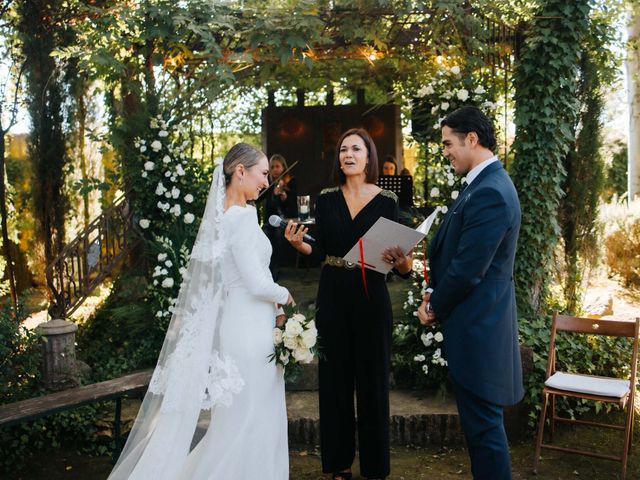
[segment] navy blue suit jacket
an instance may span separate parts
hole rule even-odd
[[[521,218],[520,205],[515,187],[500,162],[494,162],[486,167],[460,195],[449,209],[429,249],[430,285],[433,289],[430,300],[431,305],[442,326],[444,337],[444,351],[453,381],[480,397],[497,405],[511,405],[520,401],[524,395],[522,376],[513,275],[515,253]]]

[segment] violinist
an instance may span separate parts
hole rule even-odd
[[[281,154],[275,154],[270,158],[269,165],[270,184],[280,178],[278,182],[270,186],[268,190],[263,196],[265,200],[263,222],[263,229],[270,241],[273,249],[270,264],[270,269],[275,282],[279,275],[279,265],[285,243],[282,232],[269,225],[268,220],[271,215],[276,215],[287,219],[297,217],[297,183],[290,171],[283,176],[288,167],[286,159]]]

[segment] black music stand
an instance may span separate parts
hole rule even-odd
[[[400,209],[413,207],[413,180],[411,175],[401,175],[397,176],[393,175],[381,175],[378,180],[377,185],[381,188],[394,192],[398,196]]]

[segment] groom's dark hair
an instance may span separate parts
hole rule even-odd
[[[482,111],[475,107],[470,106],[466,106],[458,109],[449,114],[441,121],[440,126],[442,127],[446,126],[450,128],[463,140],[469,132],[475,132],[479,140],[479,144],[493,152],[495,151],[497,145],[494,128],[491,121]]]

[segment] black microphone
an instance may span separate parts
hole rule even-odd
[[[276,215],[271,215],[268,220],[268,222],[272,227],[279,228],[285,228],[287,225],[289,223],[282,218]],[[311,236],[307,234],[304,234],[304,240],[307,241],[315,242],[315,239]]]

